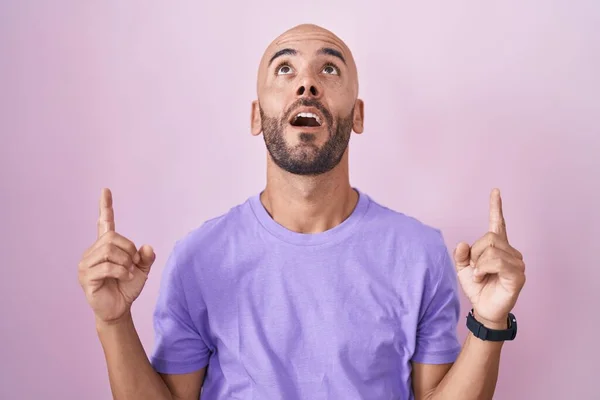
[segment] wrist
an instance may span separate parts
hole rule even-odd
[[[478,313],[474,309],[473,315],[477,321],[484,325],[487,329],[498,330],[505,330],[509,328],[508,321],[509,316],[508,313],[500,320],[490,320],[483,317]]]
[[[132,316],[129,310],[121,316],[117,318],[109,320],[104,320],[95,315],[96,330],[99,332],[109,329],[113,329],[128,325],[133,322]]]

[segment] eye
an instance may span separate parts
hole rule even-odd
[[[335,75],[339,75],[339,70],[335,65],[331,64],[327,64],[323,69],[323,72],[326,74]]]
[[[287,75],[292,73],[293,71],[293,70],[290,65],[283,63],[285,64],[280,65],[276,70],[276,74],[279,75]]]

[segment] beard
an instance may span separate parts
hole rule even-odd
[[[295,175],[314,176],[323,174],[331,170],[339,164],[348,146],[353,126],[353,108],[348,116],[334,119],[329,111],[319,102],[313,99],[298,99],[280,119],[267,116],[260,107],[263,131],[263,137],[268,151],[275,164],[284,170]],[[311,133],[300,133],[299,137],[301,144],[291,147],[286,143],[284,132],[289,123],[291,112],[301,106],[317,108],[323,115],[327,124],[328,137],[325,143],[320,147],[313,143],[317,137]]]

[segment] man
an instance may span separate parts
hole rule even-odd
[[[253,135],[263,134],[268,152],[266,189],[223,215],[206,222],[178,242],[167,261],[155,314],[156,345],[149,360],[135,331],[129,307],[142,290],[155,257],[151,246],[138,246],[116,232],[110,191],[102,191],[97,240],[85,254],[79,266],[79,278],[96,318],[97,331],[104,350],[113,394],[116,399],[198,399],[202,390],[202,399],[343,399],[492,399],[503,341],[515,338],[516,319],[510,313],[525,282],[523,256],[508,243],[498,190],[492,191],[490,202],[490,230],[471,246],[461,242],[454,251],[454,266],[440,232],[410,217],[388,209],[349,184],[348,145],[351,132],[363,132],[363,103],[358,97],[357,71],[350,49],[333,33],[312,25],[300,25],[282,34],[267,48],[259,67],[256,101],[252,104],[251,123]],[[461,347],[455,334],[460,311],[457,280],[474,307],[468,319],[472,332]]]

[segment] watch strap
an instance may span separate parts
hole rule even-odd
[[[484,341],[509,341],[515,339],[517,332],[517,323],[516,318],[513,314],[509,313],[508,320],[508,329],[502,330],[498,330],[487,328],[483,324],[476,320],[473,314],[473,310],[471,310],[467,317],[467,327],[475,336]]]

